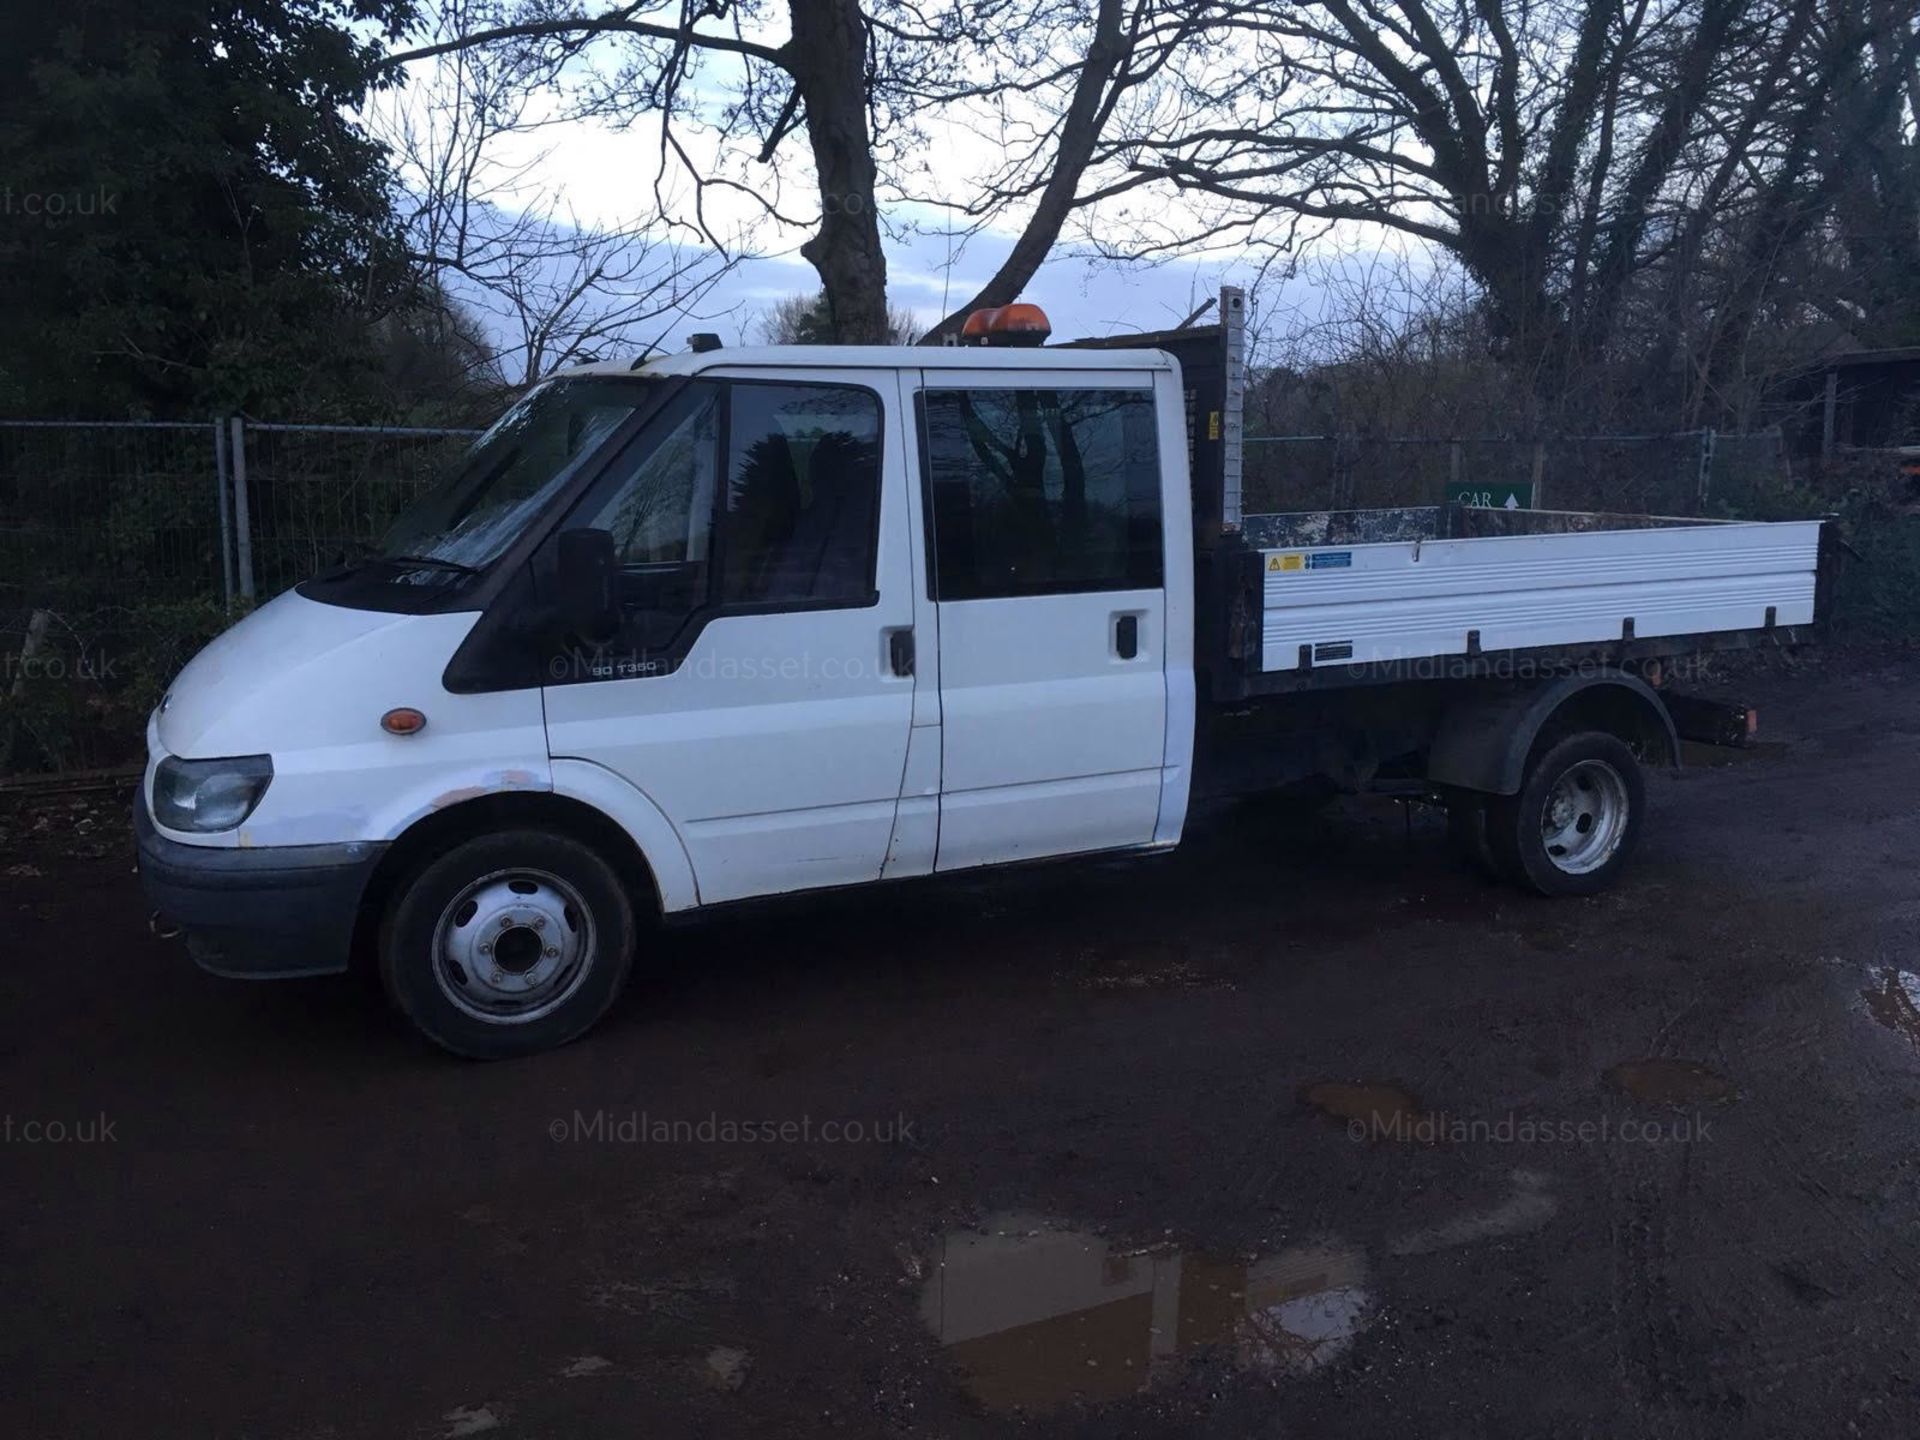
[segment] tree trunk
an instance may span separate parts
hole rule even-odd
[[[977,294],[921,337],[921,344],[938,344],[945,335],[957,332],[973,309],[1002,306],[1016,300],[1049,254],[1075,204],[1079,185],[1105,120],[1107,87],[1130,50],[1122,33],[1122,0],[1100,0],[1093,39],[1062,126],[1059,145],[1050,175],[1033,212],[1004,263]]]
[[[866,36],[858,0],[789,0],[792,38],[782,53],[803,105],[821,197],[822,217],[818,232],[800,247],[802,256],[814,265],[822,283],[835,342],[881,344],[887,341],[886,267],[875,204],[875,171],[867,119]]]
[[[1628,285],[1643,257],[1654,197],[1668,181],[1706,100],[1731,27],[1745,7],[1742,0],[1707,0],[1664,96],[1657,118],[1643,141],[1605,236],[1582,314],[1573,316],[1579,360],[1594,361],[1604,354],[1611,341]]]

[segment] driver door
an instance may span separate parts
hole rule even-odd
[[[553,657],[544,693],[550,753],[603,765],[646,794],[673,824],[691,860],[702,904],[877,879],[886,860],[902,784],[915,689],[909,637],[914,621],[899,423],[868,378],[855,372],[809,371],[805,380],[700,379],[657,416],[584,498],[566,524],[611,530],[620,559],[621,632],[605,645]]]

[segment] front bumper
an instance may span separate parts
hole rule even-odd
[[[190,953],[202,968],[219,975],[238,978],[283,978],[338,973],[348,968],[357,917],[373,871],[385,851],[385,844],[369,842],[256,848],[207,847],[177,842],[157,833],[143,793],[134,803],[134,825],[139,873],[148,900],[159,913],[185,930]]]

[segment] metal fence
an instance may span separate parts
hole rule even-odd
[[[361,542],[373,542],[475,431],[266,424],[234,418],[202,422],[118,422],[0,421],[0,775],[12,770],[71,771],[121,764],[136,755],[143,716],[181,664],[229,621],[237,606],[272,596],[332,563]]]
[[[272,595],[329,564],[358,542],[372,542],[476,432],[469,430],[266,424],[236,418],[209,422],[100,422],[0,421],[0,608],[57,608],[116,598],[233,600]]]
[[[62,604],[123,581],[154,587],[164,593],[221,593],[220,516],[222,493],[214,459],[213,424],[130,424],[78,426],[59,423],[9,422],[0,427],[0,589],[7,603]]]
[[[1379,438],[1327,435],[1251,436],[1246,439],[1244,506],[1249,512],[1333,508],[1342,509],[1437,503],[1456,483],[1489,488],[1530,484],[1536,507],[1679,515],[1738,513],[1757,496],[1773,492],[1786,472],[1786,457],[1778,430],[1736,435],[1698,430],[1667,434],[1566,436],[1537,440],[1498,438]]]
[[[236,553],[250,557],[253,587],[262,595],[273,595],[328,566],[357,545],[377,541],[400,512],[456,460],[475,431],[419,428],[373,430],[347,426],[248,424],[241,445],[232,450],[236,495],[249,495],[247,525]]]
[[[124,763],[137,755],[144,715],[180,666],[244,604],[276,594],[384,533],[389,523],[462,449],[474,431],[276,424],[225,418],[198,422],[106,423],[0,420],[0,774],[12,769],[71,771]],[[1246,440],[1245,508],[1250,511],[1436,503],[1451,484],[1533,483],[1537,506],[1776,518],[1806,512],[1810,496],[1796,491],[1777,432],[1743,436],[1695,431],[1676,435],[1565,437],[1546,440],[1265,436]],[[1870,609],[1906,617],[1918,601],[1894,584],[1913,570],[1911,555],[1887,567]],[[1910,545],[1910,528],[1880,527]]]
[[[234,418],[203,422],[119,422],[0,421],[0,611],[81,607],[102,601],[233,600],[270,596],[327,566],[360,543],[375,541],[476,431],[262,423]],[[1693,515],[1749,512],[1777,489],[1787,466],[1778,431],[1733,436],[1704,430],[1676,434],[1564,437],[1542,440],[1257,435],[1246,440],[1245,509],[1255,511],[1434,503],[1451,484],[1532,484],[1535,506]]]

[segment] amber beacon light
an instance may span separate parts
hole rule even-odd
[[[1050,323],[1041,307],[1028,303],[1014,303],[999,307],[977,310],[968,315],[962,326],[961,335],[963,343],[975,345],[1039,346],[1051,335]]]

